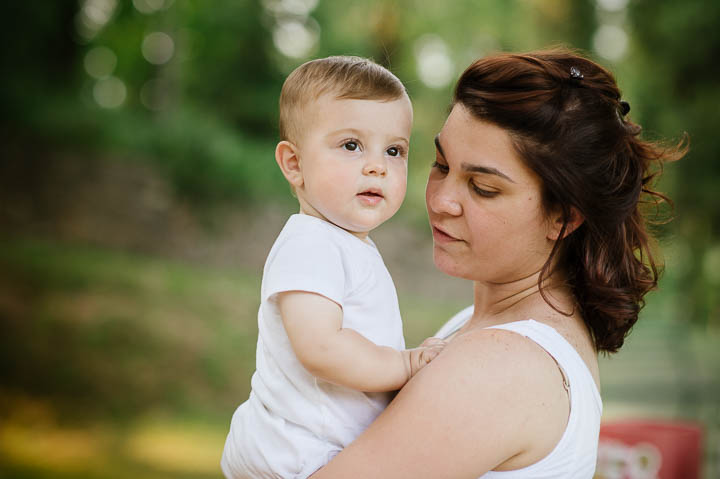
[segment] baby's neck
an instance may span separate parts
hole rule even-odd
[[[329,220],[307,202],[300,200],[300,209],[299,214],[305,214],[303,215],[313,216],[336,226],[342,229],[355,236],[361,240],[367,243],[371,244],[371,243],[368,237],[369,232],[357,232],[348,230],[336,224]]]

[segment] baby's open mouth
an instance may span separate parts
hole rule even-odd
[[[382,198],[384,197],[381,191],[379,190],[371,189],[359,193],[359,195],[369,197],[378,197]]]
[[[371,188],[356,194],[361,204],[369,207],[373,207],[381,204],[384,199],[384,195],[382,194],[382,190],[375,188]]]

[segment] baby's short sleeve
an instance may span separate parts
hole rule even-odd
[[[340,246],[329,238],[318,235],[302,235],[289,238],[277,247],[268,260],[265,268],[263,282],[263,302],[277,293],[288,291],[305,291],[319,294],[343,306],[343,298],[346,284],[346,276]]]

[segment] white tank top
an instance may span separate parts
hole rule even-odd
[[[596,384],[586,364],[568,341],[553,328],[542,323],[530,319],[490,327],[490,328],[507,330],[523,335],[536,343],[551,355],[562,370],[569,385],[570,413],[566,428],[560,440],[549,454],[537,462],[524,468],[510,471],[489,471],[479,479],[592,479],[596,466],[599,431],[602,409],[602,401]],[[437,332],[436,337],[446,338],[462,327],[472,315],[472,305],[456,315]]]

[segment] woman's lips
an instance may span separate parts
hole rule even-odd
[[[459,239],[452,236],[436,226],[433,225],[432,228],[433,239],[437,242],[442,243],[447,243],[463,241]]]

